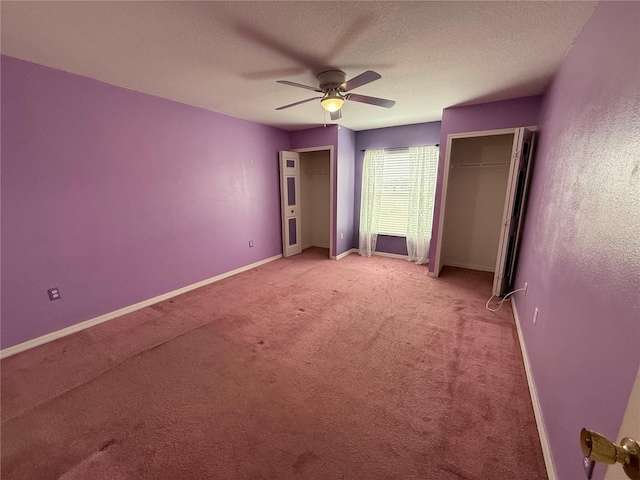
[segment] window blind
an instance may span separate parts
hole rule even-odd
[[[409,149],[384,152],[383,175],[378,233],[396,236],[406,236],[407,232],[411,169],[411,161]]]

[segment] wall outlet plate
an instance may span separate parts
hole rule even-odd
[[[59,287],[54,287],[47,290],[49,297],[50,301],[52,301],[57,300],[61,298],[60,292],[58,288]]]
[[[594,461],[590,459],[585,457],[584,459],[583,457],[583,466],[585,470],[586,478],[591,480],[593,472],[595,463]]]
[[[252,239],[251,241],[250,239],[249,243],[249,247],[253,247],[254,244]]]

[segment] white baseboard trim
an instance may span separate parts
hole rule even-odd
[[[333,256],[330,258],[337,260],[339,260],[343,258],[352,253],[357,253],[358,251],[358,249],[356,249],[352,248],[352,249],[346,251],[337,256]]]
[[[468,264],[453,262],[445,262],[443,266],[448,266],[467,269],[479,271],[482,271],[494,273],[495,271],[495,267],[485,266],[472,264]]]
[[[514,316],[527,379],[535,418],[548,477],[549,480],[557,480],[557,476],[554,465],[550,447],[545,427],[542,413],[536,389],[526,348],[523,337],[519,318],[514,301],[511,298],[511,304]]]
[[[239,268],[181,288],[152,298],[117,310],[82,322],[48,334],[38,337],[16,345],[0,350],[0,359],[8,357],[35,347],[91,327],[110,320],[138,310],[190,291],[246,271],[281,258],[281,254],[256,262]]]

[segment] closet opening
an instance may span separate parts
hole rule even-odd
[[[495,271],[508,178],[514,134],[453,139],[451,145],[450,161],[442,251],[442,261],[443,265],[491,272]]]
[[[326,249],[328,258],[330,258],[331,234],[331,171],[330,150],[316,150],[312,151],[300,152],[300,191],[302,251],[313,247]]]
[[[284,150],[279,152],[281,216],[283,256],[287,257],[301,253],[303,249],[313,248],[326,249],[327,258],[335,259],[335,241],[336,215],[334,206],[335,188],[334,146],[328,146],[307,148],[288,151]]]
[[[331,158],[333,153],[333,146],[299,149],[293,150],[300,155],[300,223],[302,250],[306,250],[310,248],[319,248],[326,249],[327,258],[334,258],[332,253],[333,235],[333,187],[331,179],[333,178],[333,167]]]
[[[504,295],[513,282],[518,243],[525,203],[534,138],[534,128],[515,128],[492,131],[448,135],[443,178],[442,199],[435,264],[436,277],[444,265],[494,273],[493,295]]]

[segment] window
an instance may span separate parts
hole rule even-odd
[[[438,146],[427,146],[388,150],[366,150],[363,168],[360,225],[360,253],[367,256],[374,251],[378,234],[407,237],[407,245],[410,258],[414,256],[411,252],[420,251],[420,263],[426,263],[431,233],[439,150]]]
[[[411,175],[411,168],[408,148],[400,150],[383,151],[383,176],[381,188],[381,198],[377,232],[379,234],[398,236],[406,236],[408,223],[409,194]]]

